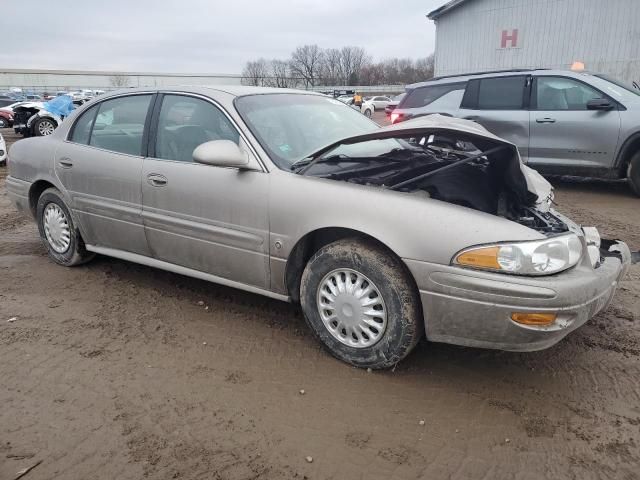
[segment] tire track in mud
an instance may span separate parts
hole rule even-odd
[[[6,280],[0,295],[0,377],[8,388],[0,389],[0,441],[0,467],[0,478],[8,478],[31,459],[15,460],[6,455],[34,454],[45,461],[30,474],[34,478],[218,478],[223,479],[270,478],[487,478],[636,478],[640,467],[640,362],[637,351],[640,272],[635,266],[613,306],[549,351],[526,354],[495,352],[424,343],[394,371],[370,373],[350,368],[332,359],[314,342],[296,308],[257,296],[104,257],[79,268],[66,269],[53,265],[34,247],[40,243],[34,224],[19,222],[0,233],[0,244],[22,244],[29,253],[21,255],[0,250],[0,271]],[[621,230],[625,217],[617,217],[606,228]],[[9,209],[0,198],[0,218]],[[581,211],[590,212],[589,204],[581,202]],[[13,324],[4,320],[17,315]]]

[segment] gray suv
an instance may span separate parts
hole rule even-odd
[[[640,92],[604,75],[560,70],[512,70],[456,76],[441,77],[408,86],[406,96],[391,115],[391,122],[395,123],[419,116],[437,113],[476,121],[493,133],[517,145],[524,162],[544,174],[565,174],[606,178],[627,178],[634,192],[640,196]]]

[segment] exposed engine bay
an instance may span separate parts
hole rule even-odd
[[[549,184],[534,171],[522,165],[514,146],[488,138],[454,130],[441,130],[437,132],[417,135],[398,135],[370,140],[356,141],[335,146],[302,163],[298,173],[415,194],[459,205],[506,218],[546,234],[555,234],[568,231],[568,226],[550,211],[552,197],[550,185],[547,198],[540,198],[531,184],[537,182],[543,185]]]

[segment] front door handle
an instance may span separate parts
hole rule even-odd
[[[536,122],[539,123],[554,123],[557,121],[553,118],[547,117],[543,118],[540,118],[536,119]]]
[[[154,173],[147,175],[147,181],[151,186],[158,187],[166,186],[168,182],[167,178],[165,176],[158,174],[152,174]]]
[[[64,168],[71,168],[73,165],[73,163],[70,158],[64,157],[59,160],[59,165]]]

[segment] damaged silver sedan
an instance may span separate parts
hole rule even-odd
[[[33,214],[50,257],[62,266],[80,265],[99,253],[300,304],[311,331],[334,356],[358,367],[385,368],[398,363],[414,348],[423,335],[430,341],[517,351],[539,350],[553,345],[608,305],[632,258],[625,242],[601,239],[596,228],[582,228],[552,208],[553,193],[549,183],[522,163],[516,147],[471,122],[434,115],[382,128],[337,100],[305,92],[247,87],[136,89],[106,95],[76,111],[51,136],[18,141],[10,152],[7,190],[19,210]]]

